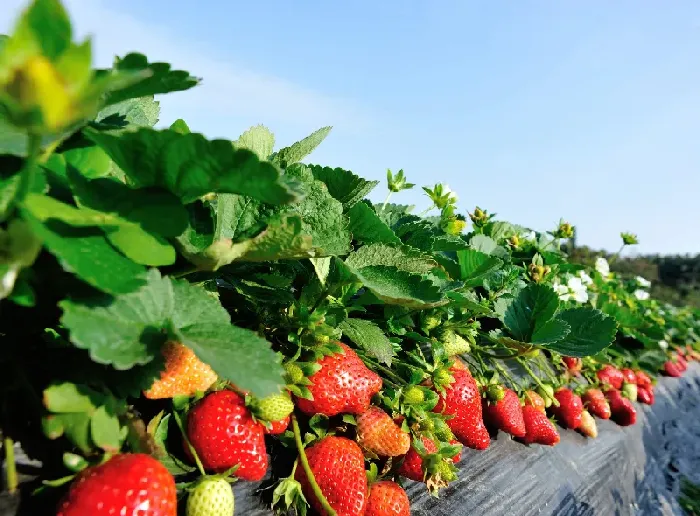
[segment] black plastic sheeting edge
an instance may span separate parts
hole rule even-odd
[[[573,515],[577,516],[610,515],[684,515],[677,501],[681,477],[686,475],[693,483],[700,484],[700,365],[692,364],[682,378],[661,378],[655,389],[655,404],[651,407],[636,403],[638,418],[636,425],[624,429],[609,421],[597,420],[599,434],[596,439],[588,439],[573,431],[561,429],[561,442],[553,448],[536,445],[526,446],[500,432],[487,451],[464,449],[459,467],[459,479],[441,492],[439,498],[430,497],[423,484],[408,481],[404,483],[411,500],[411,515],[416,516],[452,516],[473,515],[486,516]],[[233,485],[236,499],[236,515],[267,516],[272,514],[256,492],[260,483],[239,482]],[[0,516],[16,515],[17,501],[0,496]]]

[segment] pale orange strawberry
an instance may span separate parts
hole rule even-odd
[[[144,394],[145,398],[154,399],[172,398],[179,395],[190,396],[199,391],[206,391],[216,382],[217,376],[210,366],[199,360],[192,350],[178,342],[170,341],[163,346],[161,352],[165,359],[165,369],[160,376]]]
[[[385,411],[380,408],[372,405],[367,411],[357,417],[357,441],[364,448],[382,457],[393,457],[403,455],[407,453],[410,447],[410,435],[399,427]]]

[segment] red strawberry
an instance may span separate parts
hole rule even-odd
[[[359,516],[364,515],[368,499],[368,486],[364,463],[364,456],[362,450],[356,442],[346,438],[333,436],[328,436],[315,443],[305,450],[311,471],[323,494],[338,516]],[[314,509],[320,514],[326,514],[313,492],[303,468],[298,466],[294,477],[302,486],[302,490],[304,495]]]
[[[522,410],[519,399],[516,393],[509,389],[503,389],[503,398],[498,401],[492,401],[487,398],[483,400],[483,410],[484,420],[490,425],[514,436],[520,438],[524,437],[526,433],[525,425],[523,419]]]
[[[525,405],[533,406],[545,414],[545,402],[543,398],[536,392],[532,390],[525,391]]]
[[[276,421],[269,422],[270,428],[264,427],[264,433],[272,435],[279,435],[284,433],[287,429],[291,421],[291,414],[282,420]]]
[[[687,362],[684,356],[679,355],[675,355],[675,359],[679,365],[679,366],[683,372],[687,369]]]
[[[646,387],[638,386],[637,400],[641,403],[649,405],[653,405],[655,400],[654,392],[652,386]]]
[[[582,400],[586,409],[593,415],[602,419],[609,419],[611,415],[611,412],[609,404],[602,391],[598,389],[592,388],[586,391],[582,396]]]
[[[526,434],[523,440],[526,444],[531,444],[535,443],[545,445],[553,446],[560,442],[560,437],[556,428],[543,412],[530,405],[526,405],[523,409],[523,416],[526,428]]]
[[[578,429],[581,433],[588,437],[592,438],[596,438],[598,434],[597,427],[595,420],[587,410],[584,410],[582,413],[581,423]]]
[[[572,429],[576,429],[580,426],[583,408],[583,403],[580,397],[573,393],[570,389],[562,387],[555,392],[554,396],[559,403],[559,406],[552,405],[550,409],[555,416],[558,422],[564,426]]]
[[[177,496],[175,482],[168,470],[157,460],[145,454],[121,454],[113,457],[103,464],[86,469],[79,474],[72,484],[68,493],[57,508],[57,516],[103,516],[124,514],[150,516],[177,516]]]
[[[616,389],[620,389],[622,385],[624,379],[621,371],[614,366],[609,364],[603,367],[602,369],[597,372],[597,376],[602,383],[610,386]]]
[[[681,377],[683,372],[683,371],[677,362],[673,362],[672,360],[669,360],[664,363],[664,372],[667,376],[674,377]]]
[[[582,368],[582,359],[575,357],[563,356],[562,361],[564,362],[569,373],[576,374],[580,372]]]
[[[627,383],[633,384],[637,384],[637,377],[635,373],[632,369],[627,368],[623,368],[621,372],[623,376],[623,381]]]
[[[414,481],[421,482],[424,480],[424,472],[422,468],[422,458],[413,446],[412,446],[404,457],[403,461],[398,469],[398,474]],[[431,440],[423,436],[421,437],[421,441],[428,454],[436,453],[438,449],[435,443]]]
[[[636,423],[636,411],[631,401],[623,396],[621,392],[615,389],[607,390],[605,394],[610,404],[612,419],[614,421],[621,426],[628,426]]]
[[[301,411],[309,415],[322,414],[330,417],[341,413],[360,414],[369,409],[370,399],[382,388],[382,380],[378,375],[366,367],[362,361],[353,350],[343,343],[339,343],[345,352],[324,357],[317,362],[321,369],[309,377],[311,384],[307,386],[313,397],[313,400],[298,398],[297,405]]]
[[[651,386],[652,384],[651,378],[644,372],[638,369],[635,373],[636,378],[636,382],[638,386],[643,387]]]
[[[165,370],[161,372],[160,378],[154,381],[151,387],[143,395],[149,399],[157,399],[172,398],[176,396],[192,396],[198,391],[206,391],[216,382],[217,376],[210,366],[199,360],[192,350],[178,342],[169,341],[162,348],[161,352],[165,360]]]
[[[457,438],[462,444],[471,448],[482,450],[488,448],[491,439],[483,421],[481,400],[478,387],[475,381],[468,370],[452,370],[454,382],[447,387],[443,393],[439,393],[439,400],[433,412],[456,416],[446,421],[449,427]]]
[[[402,487],[393,481],[379,481],[371,485],[365,516],[410,516],[410,504],[408,496]]]
[[[365,412],[357,417],[357,438],[359,445],[381,457],[393,457],[403,455],[407,453],[410,447],[410,435],[395,424],[391,417],[385,411],[378,407],[372,406]]]
[[[454,456],[452,458],[452,462],[455,464],[459,463],[461,460],[462,455],[461,448],[460,446],[460,451]],[[459,441],[455,440],[450,440],[450,444],[453,445],[460,445]]]
[[[189,412],[187,424],[188,437],[205,469],[221,473],[238,464],[235,475],[244,480],[257,481],[263,478],[267,470],[268,460],[265,446],[263,425],[253,419],[240,395],[230,390],[222,390],[207,395]],[[189,449],[185,447],[186,453],[189,454]]]

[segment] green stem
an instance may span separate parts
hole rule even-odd
[[[7,210],[3,215],[3,220],[11,214],[12,210],[23,202],[30,190],[33,183],[38,163],[38,159],[41,149],[41,136],[34,134],[28,134],[27,157],[21,170],[16,192]]]
[[[384,210],[394,192],[390,191],[389,192],[385,199],[381,208],[381,211],[385,211]]]
[[[337,516],[336,511],[332,508],[322,492],[311,469],[302,443],[300,429],[295,414],[292,414],[292,421],[294,437],[300,460],[310,486],[314,494],[328,516]]]
[[[400,386],[405,385],[408,383],[388,368],[383,366],[377,362],[373,361],[363,354],[362,355],[358,354],[366,364],[368,363],[371,367],[382,372],[391,380],[389,383],[393,383],[396,386]]]
[[[496,369],[503,377],[509,384],[512,389],[518,391],[519,386],[512,377],[497,361],[492,359],[491,361]]]
[[[189,450],[195,461],[197,467],[202,476],[206,475],[205,471],[196,451],[190,441],[185,430],[181,419],[178,413],[175,411],[173,414],[175,418],[177,424],[182,434],[184,440]]]
[[[3,444],[5,451],[6,473],[7,479],[7,486],[9,494],[13,494],[16,492],[18,485],[18,481],[14,450],[14,441],[9,437],[5,437]]]
[[[612,256],[608,262],[610,263],[608,264],[613,264],[619,257],[619,256],[625,247],[626,246],[623,242],[623,244],[617,252]]]
[[[419,214],[418,215],[419,217],[423,217],[424,216],[433,209],[435,208],[435,206],[434,204]]]
[[[525,360],[521,359],[518,360],[518,361],[528,374],[541,389],[546,390],[546,387],[534,373]]]

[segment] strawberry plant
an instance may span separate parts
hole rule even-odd
[[[650,300],[645,280],[615,275],[602,257],[593,269],[569,262],[563,241],[573,236],[574,227],[564,221],[547,233],[503,221],[479,206],[464,215],[458,212],[456,194],[444,183],[422,188],[432,204],[423,214],[390,199],[413,187],[403,170],[387,173],[388,196],[381,204],[367,198],[380,184],[343,169],[306,163],[308,156],[331,133],[328,126],[287,147],[276,148],[274,134],[260,124],[234,139],[208,139],[181,120],[160,129],[158,96],[197,87],[199,78],[135,52],[115,59],[111,69],[92,69],[90,41],[73,42],[70,19],[58,0],[34,0],[21,14],[11,35],[0,38],[0,358],[2,364],[0,421],[9,492],[18,490],[15,447],[41,464],[38,478],[21,485],[37,513],[109,515],[148,505],[151,515],[175,515],[178,504],[192,514],[233,513],[229,482],[261,480],[270,472],[274,486],[271,509],[332,514],[408,514],[408,498],[398,482],[403,476],[424,483],[433,494],[457,478],[462,445],[482,451],[499,428],[528,445],[556,445],[561,437],[550,417],[593,438],[598,434],[593,416],[634,425],[640,404],[652,404],[657,374],[679,377],[700,354],[700,313]],[[151,489],[136,490],[138,468],[146,468]],[[625,232],[623,246],[638,241]]]

